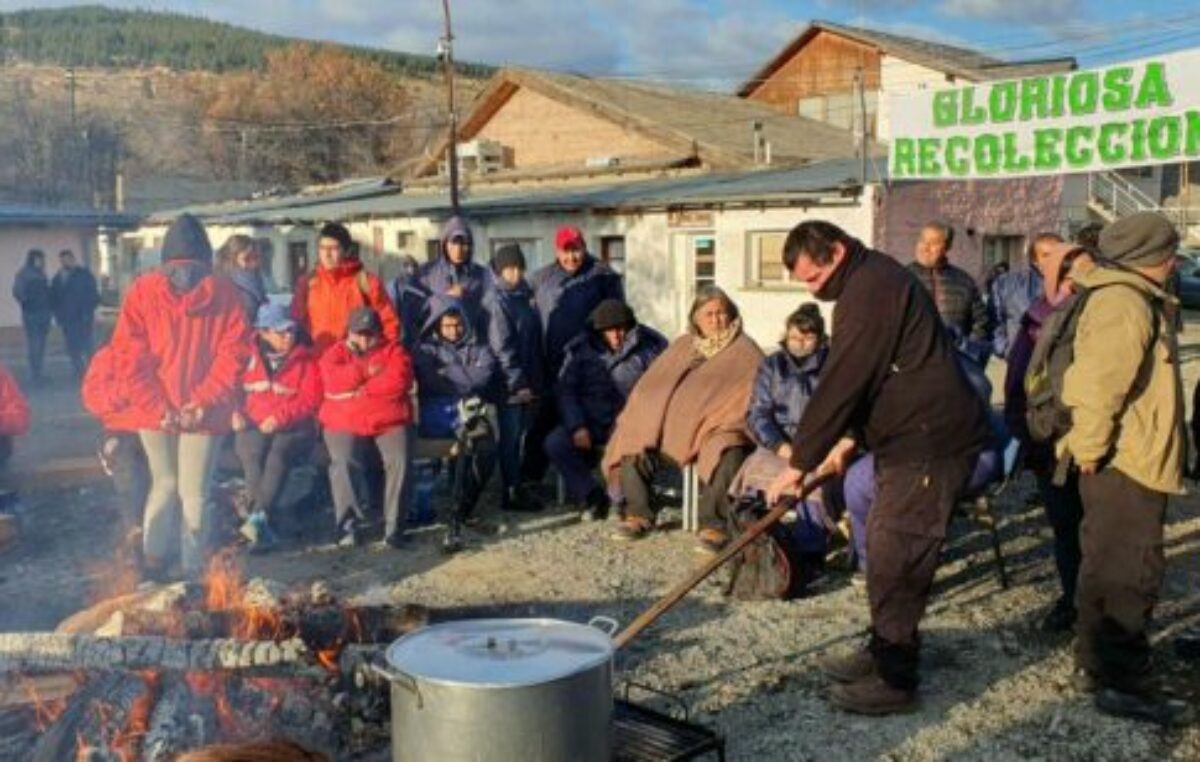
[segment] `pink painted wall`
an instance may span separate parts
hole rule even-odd
[[[905,262],[911,261],[920,230],[928,221],[941,220],[955,227],[955,240],[949,256],[951,261],[982,281],[985,276],[983,264],[984,235],[1018,235],[1028,237],[1044,231],[1056,231],[1059,226],[1063,181],[1061,177],[1038,177],[1020,179],[898,183],[882,190],[879,211],[875,218],[875,247]]]

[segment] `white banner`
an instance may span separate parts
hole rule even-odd
[[[1099,68],[1013,80],[953,86],[890,97],[890,172],[892,180],[998,178],[1082,172],[1152,164],[1175,163],[1200,157],[1200,48]]]

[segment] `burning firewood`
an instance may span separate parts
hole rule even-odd
[[[307,750],[295,743],[288,741],[271,741],[258,743],[220,745],[198,750],[181,755],[177,762],[327,762],[329,758],[325,755]]]

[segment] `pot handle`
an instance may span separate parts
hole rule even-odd
[[[587,624],[606,633],[610,638],[615,635],[620,628],[619,624],[615,619],[604,616],[596,616],[589,620]]]
[[[423,700],[416,680],[409,675],[393,671],[388,667],[373,661],[370,666],[375,673],[390,683],[410,692],[416,697],[418,710],[423,708]]]

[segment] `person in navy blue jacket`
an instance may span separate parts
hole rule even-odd
[[[994,329],[993,338],[993,352],[998,358],[1006,359],[1021,330],[1021,321],[1027,310],[1043,294],[1043,280],[1038,264],[1052,244],[1061,242],[1062,238],[1054,232],[1036,234],[1029,245],[1027,252],[1028,266],[1023,269],[1007,273],[995,279],[990,288],[989,301]]]
[[[499,363],[501,392],[498,409],[500,468],[503,485],[502,510],[537,511],[543,508],[537,497],[520,485],[520,467],[528,430],[534,418],[535,409],[542,401],[546,389],[541,318],[534,306],[532,291],[525,279],[526,261],[521,248],[515,244],[507,244],[497,251],[492,262],[494,285],[484,299],[484,308],[487,315],[488,342]]]
[[[386,286],[387,294],[401,323],[401,343],[410,353],[419,339],[423,314],[429,294],[421,288],[417,277],[419,266],[415,258],[410,255],[404,255],[401,259],[401,273]]]
[[[757,444],[786,460],[791,456],[791,443],[803,412],[816,387],[828,350],[823,317],[815,304],[804,304],[787,318],[785,333],[780,349],[764,359],[758,371],[747,415],[747,425]]]
[[[486,413],[486,405],[495,401],[497,390],[497,360],[490,347],[475,333],[459,300],[435,295],[429,301],[429,315],[413,355],[420,409],[420,434],[425,438],[455,438],[455,495],[444,548],[449,553],[462,548],[461,529],[470,517],[494,468],[495,462],[495,438]]]
[[[611,299],[600,302],[589,318],[591,330],[568,343],[556,388],[556,398],[561,422],[544,441],[547,455],[564,480],[568,499],[584,506],[584,518],[603,519],[610,508],[610,498],[593,473],[598,462],[599,450],[606,442],[630,392],[649,366],[668,345],[666,338],[650,327],[638,324],[634,311],[621,300]]]
[[[424,265],[419,269],[415,281],[416,288],[430,296],[444,296],[456,299],[460,302],[474,329],[481,337],[485,329],[482,301],[485,294],[491,287],[491,276],[486,267],[473,261],[473,235],[466,219],[457,215],[449,218],[443,226],[441,238],[441,254],[437,259]]]
[[[624,300],[624,289],[620,277],[588,252],[582,232],[577,227],[563,226],[556,233],[556,261],[534,272],[530,279],[536,306],[542,320],[547,376],[551,384],[555,383],[564,360],[565,348],[570,341],[588,330],[588,316],[605,299]],[[532,447],[527,449],[522,468],[523,478],[528,482],[540,483],[545,473],[547,462],[542,448]],[[556,407],[547,405],[542,407],[528,435],[534,441],[543,441],[558,424]]]

